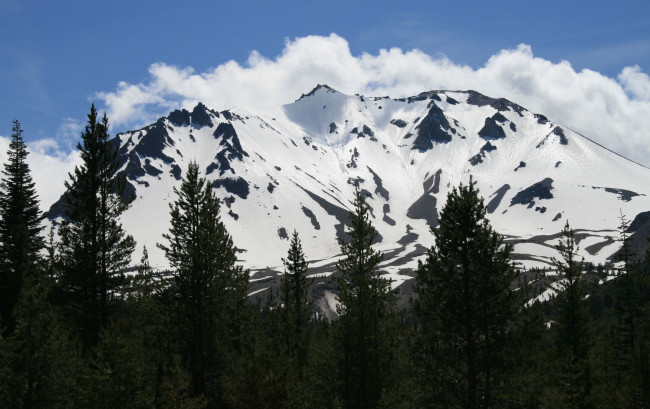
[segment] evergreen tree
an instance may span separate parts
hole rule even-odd
[[[560,366],[557,370],[559,375],[558,381],[560,386],[562,407],[571,408],[583,408],[590,407],[591,379],[589,360],[590,341],[589,320],[582,277],[583,263],[578,260],[578,248],[573,231],[567,222],[562,232],[562,237],[556,247],[562,260],[552,259],[562,280],[558,282],[561,290],[556,299],[556,304],[558,311],[555,327],[558,356]]]
[[[390,282],[379,275],[377,268],[383,257],[382,253],[371,247],[378,234],[369,219],[369,210],[361,193],[357,189],[350,213],[350,220],[346,227],[348,240],[338,239],[343,257],[337,264],[337,268],[341,275],[338,280],[340,305],[336,308],[340,318],[337,324],[339,333],[339,344],[341,357],[340,380],[342,389],[341,396],[345,408],[376,408],[382,392],[390,359],[390,352],[386,348],[390,344],[384,323],[394,316],[396,307],[396,299],[390,291]]]
[[[59,230],[60,241],[58,246],[61,263],[59,281],[62,300],[70,309],[81,330],[83,345],[86,350],[97,343],[101,329],[107,324],[112,308],[119,296],[119,291],[124,282],[124,270],[129,264],[135,245],[133,238],[125,233],[118,218],[129,206],[122,199],[125,183],[124,175],[118,175],[117,149],[109,140],[107,115],[99,122],[94,105],[92,105],[85,130],[81,135],[82,141],[77,145],[83,164],[75,169],[66,183],[65,203],[66,217]]]
[[[637,321],[640,315],[639,306],[640,299],[636,292],[641,283],[637,283],[636,273],[638,268],[633,261],[634,256],[630,247],[628,231],[629,227],[629,220],[621,213],[620,217],[619,234],[619,240],[622,246],[617,256],[622,263],[620,271],[619,286],[620,287],[617,299],[617,311],[619,318],[625,351],[626,355],[630,356],[634,353],[637,334]]]
[[[486,210],[483,201],[471,185],[461,186],[449,193],[445,206],[440,213],[439,226],[432,230],[436,244],[428,250],[426,260],[419,265],[415,290],[418,296],[414,308],[418,320],[422,347],[419,353],[419,365],[424,375],[425,388],[436,397],[440,407],[487,408],[494,406],[498,389],[502,390],[505,377],[503,366],[509,349],[507,334],[516,317],[519,301],[509,286],[518,276],[510,261],[511,246],[504,245],[502,236],[494,232],[485,216]]]
[[[161,291],[164,284],[162,278],[157,276],[150,264],[147,248],[144,245],[143,252],[138,269],[137,274],[131,278],[130,288],[129,291],[130,295],[139,298],[143,298],[152,297]]]
[[[171,206],[171,227],[169,233],[162,236],[168,241],[167,245],[158,245],[165,253],[174,271],[171,285],[176,300],[174,306],[181,342],[181,352],[191,377],[191,397],[197,397],[203,395],[207,398],[209,407],[215,407],[222,399],[221,376],[225,370],[226,357],[237,345],[240,334],[241,319],[245,313],[247,300],[248,272],[236,265],[236,251],[231,238],[219,217],[220,207],[211,187],[199,174],[198,164],[191,162],[179,189],[174,189],[178,199]]]
[[[86,373],[81,356],[81,345],[76,339],[72,338],[66,326],[55,308],[49,300],[50,286],[45,276],[26,280],[15,313],[16,327],[12,335],[5,339],[0,338],[0,395],[0,406],[10,408],[69,408],[74,406],[80,392],[80,382]]]
[[[26,145],[22,138],[23,129],[16,119],[13,123],[11,140],[7,154],[8,159],[4,166],[3,175],[0,184],[0,327],[5,335],[10,333],[14,327],[13,311],[18,301],[24,280],[30,276],[35,277],[37,268],[39,252],[44,246],[44,242],[41,233],[42,228],[41,223],[42,219],[37,196],[26,159],[28,154]]]
[[[295,359],[298,365],[303,364],[307,354],[309,337],[307,332],[312,304],[308,299],[308,292],[310,283],[306,277],[308,270],[298,233],[294,230],[287,257],[282,259],[285,268],[285,272],[281,280],[281,300],[284,305],[282,310],[285,344],[285,348],[289,355]]]

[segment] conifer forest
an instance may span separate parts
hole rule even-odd
[[[65,183],[65,219],[49,228],[39,208],[39,201],[26,159],[28,155],[21,124],[15,120],[0,186],[0,408],[136,408],[140,409],[259,408],[454,408],[473,409],[504,408],[650,408],[650,253],[633,255],[627,240],[628,219],[621,215],[619,260],[615,279],[598,284],[613,266],[592,266],[578,257],[578,243],[568,220],[556,245],[555,267],[561,278],[557,295],[544,302],[530,302],[532,290],[511,259],[512,248],[486,218],[486,204],[471,184],[455,186],[439,214],[438,226],[430,230],[436,241],[419,262],[413,295],[405,307],[398,306],[398,296],[376,268],[385,255],[373,246],[377,235],[360,189],[349,200],[350,217],[339,245],[343,257],[336,263],[337,319],[329,320],[316,312],[311,294],[310,269],[299,232],[290,233],[286,253],[276,255],[285,270],[276,292],[249,298],[249,271],[238,264],[236,245],[221,219],[222,204],[196,163],[190,164],[170,203],[171,224],[157,244],[172,268],[159,272],[150,265],[146,247],[140,255],[120,218],[131,202],[117,164],[115,146],[109,142],[108,118],[99,116],[93,105],[77,148],[82,161]]]

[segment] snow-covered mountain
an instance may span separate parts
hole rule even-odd
[[[164,267],[168,264],[155,245],[169,229],[169,203],[175,200],[174,190],[191,160],[196,160],[223,202],[222,217],[239,249],[242,263],[254,271],[252,280],[264,281],[270,270],[282,271],[280,258],[286,255],[291,231],[298,230],[313,272],[328,275],[339,252],[337,237],[341,235],[356,185],[364,192],[381,239],[377,246],[386,253],[381,268],[398,285],[408,279],[425,249],[434,243],[429,228],[434,225],[449,191],[460,183],[474,183],[486,202],[492,226],[514,244],[515,258],[525,266],[549,266],[560,231],[567,220],[575,230],[585,259],[597,263],[606,261],[619,247],[615,240],[621,212],[631,219],[650,209],[650,170],[603,148],[587,138],[507,100],[490,98],[474,91],[430,91],[405,99],[345,95],[321,84],[291,104],[263,109],[236,108],[219,112],[199,104],[190,112],[180,109],[139,130],[118,134],[115,139],[130,189],[137,198],[122,220],[140,246],[147,245],[153,265]]]

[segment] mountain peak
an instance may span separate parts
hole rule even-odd
[[[309,97],[314,95],[320,90],[325,90],[325,92],[330,93],[338,93],[340,92],[336,90],[329,86],[325,84],[317,84],[317,86],[311,90],[311,91],[306,94],[302,94],[301,97],[296,100],[296,103],[304,98]]]
[[[197,128],[205,126],[211,127],[213,126],[210,115],[211,111],[201,102],[199,102],[193,109],[191,113],[185,109],[176,110],[170,113],[166,118],[174,125],[180,127],[192,125]],[[213,113],[214,115],[218,117],[218,113]]]

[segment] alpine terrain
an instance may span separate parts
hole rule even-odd
[[[337,237],[341,237],[356,187],[365,195],[379,236],[376,248],[386,253],[380,268],[391,280],[394,288],[411,279],[418,260],[433,240],[430,228],[437,225],[438,210],[443,208],[448,192],[460,183],[472,183],[485,200],[492,226],[514,245],[514,258],[521,267],[550,267],[561,230],[569,220],[585,259],[596,264],[607,262],[620,246],[617,229],[621,213],[633,222],[632,229],[644,228],[650,206],[650,170],[612,152],[577,133],[506,99],[489,97],[474,91],[432,91],[401,99],[343,94],[325,85],[320,85],[291,104],[261,109],[239,107],[223,111],[212,110],[200,103],[191,111],[177,110],[142,129],[118,134],[113,141],[119,148],[119,159],[127,179],[127,193],[136,195],[132,206],[123,216],[123,223],[140,247],[146,244],[153,266],[163,269],[168,266],[162,252],[155,247],[170,226],[169,202],[174,200],[173,187],[178,187],[190,161],[197,160],[201,171],[212,184],[222,202],[221,215],[238,249],[241,262],[251,270],[252,292],[263,291],[283,269],[281,261],[289,246],[289,239],[294,229],[300,234],[311,272],[323,281],[333,272],[339,249]],[[50,218],[60,215],[61,200],[50,209]]]

